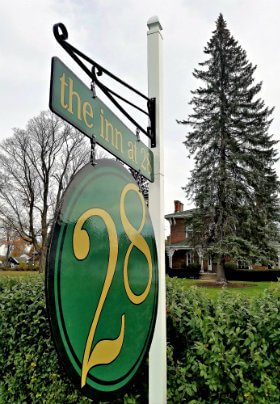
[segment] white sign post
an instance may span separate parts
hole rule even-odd
[[[153,224],[158,253],[159,275],[159,289],[158,312],[153,340],[150,351],[149,358],[149,404],[162,404],[167,402],[167,391],[166,340],[166,298],[165,275],[164,209],[164,178],[163,139],[163,89],[162,66],[162,37],[161,32],[162,28],[160,23],[158,17],[151,17],[147,23],[149,29],[147,33],[148,65],[148,94],[149,98],[156,98],[156,146],[153,150],[154,154],[154,183],[150,183],[149,192],[149,208],[151,219]]]

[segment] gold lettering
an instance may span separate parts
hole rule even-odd
[[[151,174],[152,168],[150,157],[150,156],[147,152],[147,170],[149,174]]]
[[[114,145],[113,141],[114,131],[113,125],[106,119],[105,118],[106,128],[105,132],[106,134],[106,141],[109,142],[109,138],[108,129],[110,129],[111,135],[111,143]]]
[[[147,171],[150,174],[152,170],[151,162],[150,160],[150,156],[148,150],[141,148],[141,154],[143,154],[143,160],[142,158],[141,168],[143,171]]]
[[[118,150],[119,150],[119,139],[120,141],[120,149],[123,154],[122,136],[122,133],[115,128],[114,137],[113,142],[112,142],[114,147]]]
[[[73,113],[73,96],[77,97],[76,98],[77,104],[77,117],[80,121],[81,119],[81,100],[79,94],[75,91],[73,89],[73,80],[69,78],[69,105],[68,110],[72,115]]]
[[[104,137],[104,118],[103,111],[101,108],[100,119],[100,135],[103,139]]]
[[[152,259],[150,249],[145,239],[141,234],[145,221],[145,202],[142,194],[139,190],[137,185],[132,183],[128,183],[124,188],[121,195],[120,204],[120,213],[122,224],[126,234],[131,242],[126,253],[124,261],[124,283],[126,292],[131,302],[137,305],[145,301],[149,293],[151,287],[152,277]],[[136,295],[131,288],[129,283],[128,270],[129,265],[128,264],[131,252],[134,247],[144,255],[147,261],[148,267],[148,280],[147,285],[145,289],[140,295],[138,294]],[[135,229],[127,217],[125,210],[125,199],[128,192],[134,191],[137,195],[140,200],[142,207],[142,219],[139,228]]]
[[[116,149],[121,151],[123,154],[123,136],[121,132],[116,128],[113,125],[104,115],[104,112],[101,108],[100,117],[100,137],[101,137],[109,143]]]
[[[65,73],[62,73],[64,74],[60,77],[61,85],[60,100],[61,106],[65,109],[69,108],[68,107],[68,104],[65,103],[65,87],[68,87],[68,85],[65,81]]]
[[[134,149],[135,163],[137,163],[137,144],[135,141]]]
[[[134,152],[133,143],[132,141],[128,141],[128,157],[130,160],[134,160]]]
[[[136,142],[129,141],[128,144],[129,149],[128,151],[128,155],[129,159],[135,161],[133,162],[137,163],[137,147]]]
[[[91,104],[88,102],[84,102],[83,105],[83,115],[84,121],[86,125],[88,128],[92,128],[93,127],[93,123],[88,123],[87,119],[87,115],[92,118],[93,118],[93,112]]]
[[[90,217],[95,216],[99,217],[103,220],[107,230],[109,239],[109,254],[107,271],[102,291],[90,328],[85,347],[82,364],[81,388],[86,384],[87,375],[91,368],[103,364],[108,364],[115,360],[119,355],[124,341],[125,319],[124,313],[121,318],[121,325],[119,335],[116,339],[104,339],[97,342],[92,350],[92,346],[100,316],[115,273],[118,254],[118,237],[115,225],[113,219],[105,210],[98,208],[91,208],[84,212],[79,218],[74,228],[73,239],[73,248],[75,256],[78,260],[84,260],[88,255],[90,248],[90,240],[87,231],[83,228],[84,224]]]
[[[120,355],[124,342],[126,318],[125,312],[121,316],[121,321],[119,334],[116,338],[104,339],[100,339],[94,344],[96,332],[104,305],[115,274],[118,257],[118,233],[113,219],[110,214],[103,209],[99,208],[91,208],[84,212],[78,219],[75,225],[72,239],[74,254],[77,260],[82,260],[86,259],[90,251],[91,243],[88,231],[84,228],[84,224],[92,217],[96,216],[102,219],[105,225],[108,234],[109,244],[109,251],[107,271],[101,293],[90,327],[85,346],[82,363],[81,387],[85,386],[88,373],[93,367],[101,365],[107,365],[113,362]],[[128,182],[122,190],[120,198],[120,216],[123,228],[130,242],[124,258],[123,268],[124,284],[126,293],[129,299],[133,304],[138,305],[144,302],[147,298],[150,291],[152,280],[152,260],[150,248],[147,242],[140,232],[143,230],[146,218],[145,213],[146,208],[144,199],[136,184]],[[128,273],[130,256],[134,247],[142,253],[147,262],[147,283],[145,288],[141,294],[135,294],[130,285]],[[142,209],[142,217],[141,222],[138,228],[134,227],[129,220],[126,213],[125,205],[126,195],[131,192],[135,192],[140,201]]]

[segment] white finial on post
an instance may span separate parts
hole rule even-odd
[[[149,33],[154,30],[154,32],[161,31],[162,29],[162,27],[159,20],[158,16],[153,16],[149,18],[147,22],[147,25],[149,29]]]
[[[149,206],[150,214],[154,229],[158,254],[159,276],[159,287],[158,312],[153,341],[151,347],[149,357],[149,404],[164,404],[167,400],[167,376],[166,353],[166,298],[165,275],[165,253],[164,230],[164,170],[163,147],[163,86],[162,63],[162,37],[161,33],[162,27],[157,16],[152,16],[147,23],[149,29],[147,33],[148,63],[148,97],[156,99],[156,147],[152,149],[154,154],[154,182],[149,185]]]

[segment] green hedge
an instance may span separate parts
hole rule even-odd
[[[36,272],[39,271],[39,266],[37,265],[34,266],[30,264],[20,263],[18,264],[20,265],[16,265],[12,268],[8,265],[9,266],[2,265],[0,269],[3,271],[11,271],[15,272],[22,271]]]
[[[274,269],[257,270],[241,269],[237,269],[233,266],[235,265],[227,264],[225,266],[225,272],[227,280],[231,280],[250,281],[256,282],[260,281],[277,282],[280,278],[280,270]]]
[[[183,290],[178,279],[168,279],[167,289],[168,373],[168,403],[175,403],[260,403],[280,403],[280,377],[279,373],[280,353],[280,287],[265,293],[263,297],[250,300],[244,297],[237,298],[226,291],[215,301],[207,297],[197,288],[191,288],[187,291]],[[46,316],[43,287],[43,281],[38,277],[32,280],[0,280],[0,403],[47,403],[51,404],[74,403],[91,403],[89,399],[82,397],[79,392],[72,387],[60,366],[50,336],[49,328]],[[145,382],[132,387],[129,394],[113,402],[144,403],[147,395]]]
[[[58,363],[57,356],[51,339],[45,306],[43,279],[39,276],[31,280],[0,277],[0,404],[8,403],[19,404],[43,403],[50,404],[91,403],[91,400],[82,396],[79,391],[73,388],[63,370]],[[114,401],[122,403],[135,403],[134,399],[131,394]],[[137,389],[134,396],[138,397]]]
[[[280,291],[279,287],[266,292],[262,298],[254,299],[233,295],[227,290],[215,301],[208,298],[197,288],[192,288],[187,291],[183,290],[179,280],[173,279],[168,283],[168,338],[169,342],[168,355],[168,396],[170,403],[242,403],[280,403],[280,375],[279,371],[280,357]]]
[[[184,278],[195,279],[199,279],[200,275],[200,272],[201,268],[200,264],[196,264],[192,263],[194,264],[190,264],[184,268],[180,268],[176,269],[167,268],[167,272],[168,276],[173,277]]]

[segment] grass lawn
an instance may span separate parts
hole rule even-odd
[[[179,279],[178,282],[181,282],[182,285],[186,290],[192,287],[197,287],[205,294],[210,297],[217,298],[225,289],[229,292],[234,295],[244,295],[250,297],[257,297],[261,295],[264,291],[264,290],[277,287],[278,283],[276,282],[266,282],[234,281],[230,281],[230,284],[237,286],[236,287],[228,287],[224,288],[212,287],[202,287],[205,281],[201,280],[185,279]],[[242,287],[237,287],[240,285],[245,285]]]

